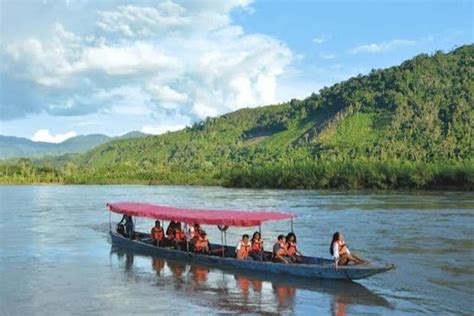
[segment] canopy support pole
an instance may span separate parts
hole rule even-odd
[[[260,252],[260,261],[263,261],[263,246],[262,249]],[[262,241],[261,227],[261,223],[259,226],[259,229],[260,241]]]
[[[221,245],[222,253],[222,257],[224,257],[225,248],[224,245],[224,233],[221,229]]]
[[[112,232],[111,217],[111,211],[109,211],[109,231]]]
[[[189,229],[187,224],[185,224],[185,235],[186,241],[187,251],[188,255],[190,251],[189,242],[189,237],[188,235]]]
[[[294,230],[294,225],[293,216],[291,219],[291,231],[293,234]]]

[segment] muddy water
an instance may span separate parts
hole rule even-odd
[[[423,193],[399,193],[257,190],[238,190],[209,187],[151,186],[1,186],[0,191],[0,297],[1,315],[82,313],[105,314],[207,313],[330,314],[430,314],[473,314],[474,280],[474,197],[468,193],[449,192]],[[304,253],[327,257],[330,238],[334,230],[342,231],[351,249],[367,259],[396,263],[397,270],[355,283],[305,280],[246,273],[240,274],[143,256],[112,249],[107,239],[109,215],[104,206],[107,201],[143,201],[177,206],[291,211],[299,215],[294,224],[300,250]],[[284,221],[263,225],[264,241],[268,247],[277,235],[288,231],[291,223]],[[242,232],[253,233],[248,229],[230,229],[228,243],[235,243]],[[214,227],[205,227],[211,240],[220,241],[220,236]],[[149,230],[152,220],[138,219],[137,229]],[[119,220],[119,216],[112,216],[113,221]]]

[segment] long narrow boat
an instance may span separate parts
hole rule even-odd
[[[158,247],[153,244],[149,235],[144,233],[135,234],[139,237],[131,239],[112,230],[110,225],[110,235],[113,246],[156,257],[179,260],[227,269],[292,275],[309,278],[328,279],[340,279],[353,280],[366,278],[393,269],[395,265],[370,263],[366,265],[351,265],[339,266],[336,270],[334,260],[307,256],[303,256],[301,263],[284,264],[268,261],[240,260],[234,259],[235,248],[224,245],[212,244],[211,254],[194,253],[167,247]],[[201,224],[240,227],[253,227],[258,226],[260,231],[262,223],[274,220],[290,219],[293,225],[294,214],[271,212],[252,212],[221,210],[203,210],[179,208],[141,203],[121,202],[123,203],[108,203],[107,205],[110,211],[131,216],[181,222],[190,225],[197,223]]]

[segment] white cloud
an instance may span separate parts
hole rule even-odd
[[[6,43],[2,52],[4,63],[2,75],[26,82],[40,90],[32,106],[35,112],[46,112],[56,115],[80,115],[97,112],[148,116],[165,113],[170,116],[183,113],[192,120],[220,114],[244,107],[252,107],[269,104],[277,101],[278,80],[295,57],[292,51],[283,43],[272,37],[261,34],[248,34],[239,26],[231,23],[230,12],[236,8],[248,8],[249,1],[230,1],[203,3],[175,0],[144,7],[135,5],[120,6],[98,12],[97,33],[78,35],[66,30],[61,24],[54,25],[51,33]],[[7,107],[11,113],[2,113],[2,118],[26,115],[19,111],[23,104]],[[15,94],[11,94],[12,100],[8,100],[8,104],[15,104]]]
[[[412,46],[416,45],[416,41],[413,40],[395,39],[390,41],[377,44],[373,43],[359,46],[353,48],[349,51],[351,54],[368,53],[382,53],[391,50],[399,48]]]
[[[319,44],[317,45],[322,44],[328,41],[331,38],[328,36],[324,35],[322,36],[321,36],[313,38],[313,43],[317,44]]]
[[[190,121],[189,117],[183,115],[179,115],[167,116],[160,116],[156,117],[155,122],[144,125],[141,129],[141,132],[148,134],[153,134],[155,135],[164,133],[168,131],[176,131],[184,128],[187,126],[191,125],[191,121]]]
[[[219,113],[218,110],[211,105],[207,103],[199,101],[195,101],[192,107],[192,111],[196,114],[198,118],[203,119],[207,117],[210,117],[215,116]]]
[[[187,101],[188,97],[186,93],[181,93],[175,90],[167,85],[153,84],[147,84],[146,88],[151,94],[154,97],[159,101],[165,104],[171,104],[171,108],[174,108],[176,103],[182,103]]]
[[[147,35],[152,34],[152,30],[161,27],[175,27],[185,25],[191,25],[191,19],[183,14],[185,9],[179,5],[171,2],[158,3],[155,7],[140,7],[132,5],[120,6],[116,10],[110,11],[99,11],[98,14],[100,18],[97,24],[102,30],[109,32],[119,32],[126,36]]]
[[[60,143],[70,138],[77,136],[77,135],[74,131],[70,131],[63,134],[58,134],[54,135],[49,132],[49,130],[45,129],[41,129],[37,131],[36,131],[32,137],[31,140],[37,142],[59,143]]]
[[[169,131],[170,132],[180,130],[186,127],[186,125],[182,125],[180,124],[176,125],[164,124],[166,125],[148,126],[149,125],[141,127],[141,132],[147,134],[157,135],[162,134]]]

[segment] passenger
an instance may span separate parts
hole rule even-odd
[[[197,240],[198,240],[199,236],[200,236],[201,228],[199,224],[195,224],[187,230],[187,240],[189,241],[190,249],[193,250]]]
[[[194,224],[193,231],[193,238],[198,238],[200,236],[201,230],[200,224]]]
[[[286,239],[284,235],[279,235],[277,238],[277,242],[274,244],[273,249],[273,259],[275,262],[279,262],[284,263],[286,264],[290,262],[290,260],[287,255],[286,244]]]
[[[259,261],[263,259],[263,241],[261,238],[261,234],[258,232],[254,232],[253,237],[252,235],[250,255],[254,260],[258,260]]]
[[[176,226],[176,222],[171,220],[167,228],[166,233],[167,239],[171,241],[174,237],[174,231]]]
[[[354,262],[356,264],[364,264],[368,262],[355,255],[351,254],[344,240],[343,234],[335,231],[330,247],[330,254],[334,257],[335,265],[336,269],[340,265],[345,265],[350,262]]]
[[[186,242],[185,234],[182,229],[181,224],[180,222],[175,223],[175,224],[173,236],[173,246],[177,249],[182,249]]]
[[[125,222],[124,227],[125,225],[125,228],[126,236],[130,238],[131,239],[133,239],[134,231],[134,225],[132,217],[128,215],[124,214],[120,222],[119,221],[119,225]]]
[[[151,233],[150,235],[154,245],[157,246],[162,246],[163,242],[164,234],[163,228],[160,225],[160,221],[158,220],[156,221],[155,222],[155,226],[151,229]]]
[[[125,236],[125,228],[123,224],[118,223],[116,226],[116,232],[121,235],[124,236]]]
[[[207,235],[205,231],[201,231],[199,236],[195,244],[194,249],[195,252],[208,253],[209,253],[210,246],[209,248],[209,242],[207,238]]]
[[[297,262],[302,262],[302,254],[297,250],[296,243],[297,243],[296,239],[296,235],[292,232],[291,232],[287,235],[286,240],[287,254],[290,258],[292,262],[299,263]]]
[[[251,245],[249,240],[249,236],[248,234],[244,234],[241,239],[238,243],[235,250],[237,260],[242,260],[253,259],[249,256]]]

